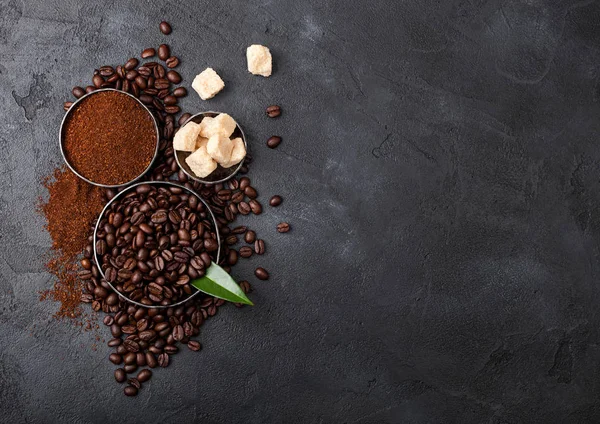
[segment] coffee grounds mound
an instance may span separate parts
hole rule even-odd
[[[156,151],[157,137],[154,122],[145,108],[129,95],[115,91],[103,91],[88,97],[77,104],[65,123],[63,145],[66,158],[73,168],[81,175],[92,182],[108,185],[118,185],[126,183],[136,178],[148,168]]]

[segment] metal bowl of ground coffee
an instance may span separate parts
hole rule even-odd
[[[216,238],[217,245],[215,250],[212,250],[215,256],[211,259],[215,262],[219,261],[221,249],[221,241],[216,218],[215,217],[207,202],[198,194],[186,187],[175,183],[164,181],[148,181],[146,182],[139,182],[121,191],[108,202],[103,209],[98,218],[94,229],[93,238],[93,243],[94,249],[93,256],[102,278],[115,293],[127,301],[138,306],[149,308],[168,308],[178,306],[186,302],[201,292],[191,286],[192,291],[181,299],[176,302],[164,305],[154,303],[150,304],[143,303],[130,298],[115,287],[115,284],[124,284],[119,282],[120,277],[106,275],[107,268],[103,264],[103,259],[100,251],[98,250],[100,246],[98,242],[107,240],[104,238],[100,239],[99,234],[100,231],[106,231],[106,225],[108,222],[107,212],[112,212],[111,206],[116,202],[124,199],[130,196],[134,196],[138,193],[146,193],[146,190],[138,188],[147,185],[166,188],[170,190],[174,188],[186,192],[188,196],[194,196],[203,205],[206,212],[206,217],[203,221],[210,221],[213,228],[209,231],[213,231]],[[164,251],[168,249],[171,253],[176,250],[172,247],[161,248],[158,241],[155,240],[157,245],[154,260],[158,257],[164,258]],[[124,225],[128,225],[130,229],[133,226],[131,222],[134,217],[135,214],[132,214],[128,217],[123,217],[122,222],[118,227],[120,228]],[[140,250],[139,248],[136,252],[130,252],[129,258],[140,260],[138,256]],[[175,262],[178,260],[174,257],[169,261],[163,261],[163,265],[166,272],[169,262]],[[189,260],[186,265],[195,268],[194,260],[197,260],[197,256]],[[128,268],[125,261],[119,271],[116,271],[116,264],[112,271],[119,272]],[[138,232],[144,232],[143,230],[149,231],[150,230],[145,228],[141,229],[143,224],[138,223]],[[117,248],[121,245],[118,243],[117,236],[113,237],[115,244],[113,248]],[[136,248],[130,243],[126,245],[129,250],[135,249]],[[166,214],[166,209],[158,205],[156,211],[163,210]],[[150,281],[152,278],[144,279],[149,285],[157,280]],[[118,228],[111,224],[113,230],[118,235]],[[111,248],[105,244],[103,247],[107,250]],[[179,231],[175,231],[175,234],[179,233],[183,227],[179,227]],[[171,284],[175,287],[180,281]],[[169,215],[169,216],[169,220],[175,219]],[[191,233],[188,227],[187,234]],[[137,265],[132,269],[137,270]],[[119,258],[113,258],[115,262]],[[151,249],[145,248],[148,252]],[[141,212],[137,211],[137,213],[145,214]],[[152,256],[148,256],[148,261]],[[135,207],[140,207],[143,205],[139,205]],[[188,218],[188,224],[191,222]],[[121,254],[117,256],[125,256]],[[188,280],[192,280],[191,276]],[[185,220],[181,220],[180,225],[181,223]],[[112,266],[113,262],[112,263],[108,266]],[[130,281],[133,282],[133,277]],[[189,273],[191,269],[186,272]],[[126,246],[120,246],[124,248]],[[131,207],[132,203],[129,204]],[[209,230],[204,231],[208,232]]]
[[[109,88],[95,90],[81,97],[71,106],[63,118],[60,128],[59,141],[60,151],[67,166],[80,178],[93,185],[108,188],[117,188],[126,186],[138,180],[150,169],[158,154],[160,134],[156,119],[150,110],[138,99],[132,95],[123,91]]]
[[[224,168],[220,165],[210,174],[203,178],[196,176],[185,160],[191,153],[186,151],[175,151],[175,159],[180,169],[190,178],[204,184],[216,184],[224,182],[235,176],[243,166],[245,158],[248,154],[248,147],[245,135],[240,125],[236,121],[236,128],[230,137],[231,138],[235,138],[240,137],[243,141],[246,151],[246,156],[238,164],[228,168]],[[222,113],[221,112],[211,111],[197,113],[188,119],[180,126],[182,127],[188,122],[192,121],[198,124],[206,117],[214,117]]]

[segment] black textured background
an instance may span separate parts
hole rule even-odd
[[[165,422],[243,423],[579,423],[600,421],[599,275],[600,195],[599,147],[600,5],[597,1],[503,0],[259,1],[0,1],[0,421],[50,423]],[[42,264],[51,242],[34,210],[37,197],[45,194],[38,181],[60,162],[56,139],[64,101],[70,99],[71,86],[87,84],[95,66],[117,64],[165,40],[182,60],[180,69],[188,86],[196,73],[211,65],[224,77],[226,90],[208,103],[191,94],[182,105],[189,112],[210,109],[228,111],[245,127],[256,159],[250,172],[264,203],[274,193],[286,198],[282,207],[245,220],[267,240],[267,254],[236,266],[237,278],[252,277],[254,308],[224,308],[201,329],[202,352],[177,354],[167,370],[160,369],[135,399],[125,398],[113,379],[106,346],[91,350],[95,335],[52,319],[56,304],[38,301],[38,292],[52,283]],[[245,48],[254,42],[270,46],[275,60],[275,74],[266,80],[246,73]],[[271,103],[281,104],[285,115],[269,121],[262,111]],[[272,272],[269,282],[256,282],[251,271],[260,264]],[[267,149],[263,141],[274,133],[285,138],[278,150]],[[172,22],[174,33],[166,38],[157,29],[162,18]],[[293,225],[292,233],[280,235],[273,228],[284,219]]]

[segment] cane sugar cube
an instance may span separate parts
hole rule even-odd
[[[231,155],[233,147],[233,142],[227,137],[219,134],[215,134],[208,139],[207,146],[207,152],[213,159],[219,163],[223,163],[228,161]]]
[[[218,134],[222,135],[229,138],[234,131],[236,127],[236,123],[233,118],[229,115],[225,113],[222,113],[211,119],[205,126],[204,126],[202,130],[205,135],[202,136],[207,137]],[[205,118],[202,122],[204,122]]]
[[[199,125],[200,125],[199,135],[206,138],[209,138],[212,134],[209,133],[209,128],[211,127],[211,123],[214,118],[212,117],[204,117],[200,123]]]
[[[201,136],[198,136],[196,143],[195,150],[202,149],[206,150],[206,147],[208,140],[209,139]]]
[[[242,161],[246,155],[246,151],[244,143],[242,138],[238,138],[232,139],[233,147],[229,160],[220,164],[225,168],[228,168],[232,166],[236,165]]]
[[[199,95],[203,100],[207,100],[212,98],[219,92],[223,89],[225,85],[223,81],[217,73],[211,68],[208,68],[196,76],[192,83],[192,87]]]
[[[217,167],[217,163],[207,152],[205,148],[200,148],[184,159],[192,171],[198,178],[203,178],[211,174]]]
[[[255,44],[247,48],[247,63],[249,72],[255,75],[260,75],[264,77],[269,77],[272,72],[272,57],[270,51],[267,47],[260,45]]]
[[[174,137],[173,142],[173,147],[175,150],[193,152],[196,148],[196,141],[200,130],[200,126],[194,122],[188,122],[187,124],[178,130]]]

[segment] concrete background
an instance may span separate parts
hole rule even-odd
[[[600,272],[600,147],[596,138],[600,127],[600,3],[596,1],[505,0],[312,1],[40,1],[0,0],[0,422],[70,423],[125,422],[280,423],[575,423],[600,422],[599,276]],[[202,328],[203,352],[177,354],[168,370],[159,369],[137,398],[125,398],[113,379],[106,346],[92,350],[96,335],[52,318],[56,304],[39,302],[37,293],[52,283],[42,264],[51,243],[33,206],[44,192],[38,181],[60,162],[56,139],[64,101],[69,99],[72,85],[86,85],[95,66],[115,64],[165,41],[182,60],[180,70],[188,87],[194,75],[210,65],[226,80],[226,90],[208,103],[191,94],[182,105],[189,112],[210,109],[228,111],[245,126],[256,159],[250,172],[263,201],[277,193],[286,199],[280,208],[246,220],[267,242],[268,254],[235,267],[237,278],[251,277],[255,308],[225,308]],[[275,72],[269,80],[251,76],[245,70],[245,48],[252,43],[265,43],[274,52]],[[285,113],[278,121],[263,117],[264,107],[280,103]],[[257,282],[251,272],[259,264],[271,271],[271,281]],[[263,142],[274,133],[285,138],[278,150],[268,150]],[[165,38],[157,28],[163,18],[173,24],[173,34]],[[280,236],[273,227],[286,219],[294,231]]]

